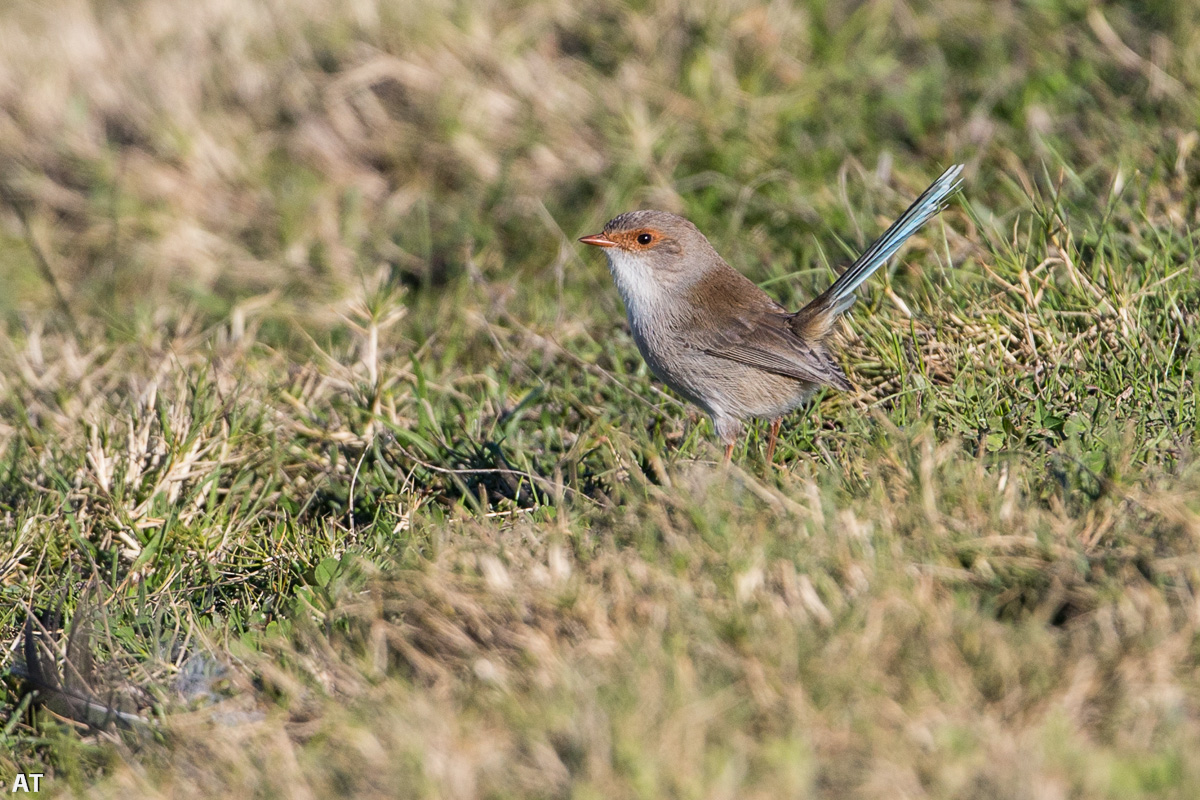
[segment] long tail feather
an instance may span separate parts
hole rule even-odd
[[[947,199],[961,184],[962,165],[954,165],[948,169],[915,200],[905,212],[877,239],[861,255],[830,287],[796,314],[794,325],[809,335],[824,336],[832,326],[834,319],[852,306],[855,300],[854,291],[896,253],[905,241],[943,208]]]

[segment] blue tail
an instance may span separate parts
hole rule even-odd
[[[909,208],[825,291],[797,314],[797,323],[803,323],[806,328],[820,318],[827,318],[827,325],[831,327],[834,318],[852,306],[855,300],[855,290],[894,255],[906,240],[931,218],[941,211],[947,199],[961,184],[962,165],[954,165],[948,169],[911,204]]]

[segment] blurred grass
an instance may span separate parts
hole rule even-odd
[[[29,706],[15,677],[4,682],[0,784],[19,771],[45,771],[50,791],[90,796],[735,797],[1194,797],[1200,788],[1197,410],[1196,144],[1200,141],[1200,11],[1181,3],[1022,2],[594,3],[410,2],[60,1],[0,9],[0,317],[0,546],[1,624],[13,665],[26,612],[96,615],[97,690],[130,697],[157,720],[150,735],[87,732]],[[843,331],[844,365],[859,388],[788,419],[777,470],[766,470],[756,430],[722,473],[707,422],[659,389],[637,355],[603,264],[572,241],[621,211],[646,204],[687,214],[731,262],[793,307],[814,294],[946,164],[968,164],[964,195],[870,286]],[[37,266],[41,254],[64,292],[78,337]]]

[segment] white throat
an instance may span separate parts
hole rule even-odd
[[[646,320],[669,310],[669,302],[663,287],[660,282],[652,273],[648,260],[639,258],[619,248],[609,248],[606,253],[611,274],[628,312],[631,325],[636,331],[644,326]]]

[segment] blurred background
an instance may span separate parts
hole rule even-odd
[[[1188,3],[1003,0],[748,2],[448,2],[444,0],[261,0],[59,0],[7,3],[0,15],[0,177],[9,200],[0,211],[0,311],[8,321],[52,307],[26,236],[41,246],[75,312],[122,329],[170,300],[216,315],[252,294],[299,301],[327,297],[384,268],[389,280],[424,290],[477,277],[529,293],[553,293],[569,317],[594,300],[618,310],[598,259],[579,260],[573,240],[629,207],[650,206],[686,213],[757,281],[811,267],[818,249],[836,264],[848,257],[835,235],[860,246],[901,203],[951,162],[967,162],[967,195],[991,234],[1004,237],[1030,194],[1069,173],[1066,193],[1109,198],[1136,174],[1161,176],[1145,213],[1180,224],[1194,220],[1195,204],[1186,198],[1195,178],[1199,10]],[[31,232],[23,231],[13,204],[27,214]]]

